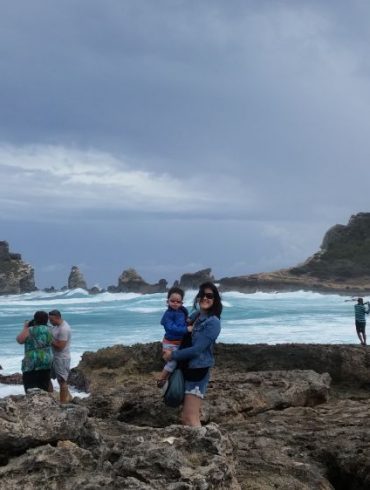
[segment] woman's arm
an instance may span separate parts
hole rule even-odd
[[[16,341],[20,344],[24,344],[26,340],[29,336],[29,322],[27,321],[25,321],[23,329],[18,335],[16,338]]]
[[[197,335],[192,346],[188,348],[181,349],[174,351],[172,351],[171,355],[170,360],[174,360],[179,361],[196,357],[202,352],[208,348],[211,344],[215,342],[220,332],[220,320],[216,317],[212,317],[208,319],[203,331]]]

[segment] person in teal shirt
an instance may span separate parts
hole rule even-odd
[[[369,314],[369,303],[364,303],[362,298],[358,298],[358,303],[354,306],[355,312],[355,319],[356,331],[359,339],[362,345],[366,345],[366,321],[365,314]],[[365,304],[367,305],[367,309],[365,308]]]
[[[25,355],[22,361],[23,384],[26,394],[28,389],[33,388],[39,388],[48,392],[50,380],[50,372],[53,356],[51,347],[53,338],[50,329],[47,324],[48,322],[48,313],[43,311],[37,311],[34,315],[33,320],[25,322],[23,329],[16,338],[17,342],[25,345]]]

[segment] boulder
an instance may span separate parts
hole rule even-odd
[[[60,440],[75,440],[87,419],[87,410],[83,407],[72,405],[60,405],[50,394],[34,388],[30,394],[26,395],[9,396],[0,400],[0,461],[6,461],[10,456],[20,454],[28,448],[49,443],[53,444]]]
[[[20,294],[35,291],[36,289],[34,278],[34,269],[29,265],[23,262],[20,254],[12,253],[9,252],[9,244],[5,241],[0,241],[0,294]]]
[[[68,289],[75,289],[79,288],[87,290],[87,285],[83,275],[80,270],[78,266],[72,266],[71,271],[68,278]]]
[[[21,373],[12,373],[14,374],[6,375],[1,375],[0,373],[0,383],[3,384],[15,384],[19,385],[23,384],[23,380],[22,375]],[[1,366],[0,368],[1,370]]]

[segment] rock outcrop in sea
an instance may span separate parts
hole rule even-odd
[[[184,273],[179,280],[174,283],[184,289],[197,289],[202,282],[209,281],[218,282],[221,291],[237,291],[251,293],[258,291],[277,291],[281,292],[303,290],[324,293],[328,292],[350,295],[363,295],[370,294],[370,213],[359,213],[351,217],[347,225],[336,225],[329,229],[324,237],[319,251],[302,263],[292,267],[271,272],[253,274],[216,279],[209,268],[191,273]],[[0,294],[10,294],[36,290],[32,267],[23,263],[19,254],[10,254],[7,242],[0,242]],[[167,292],[167,279],[161,279],[155,284],[150,284],[143,279],[135,269],[131,268],[123,271],[119,277],[117,286],[113,285],[108,287],[109,292],[130,292],[146,294]],[[86,282],[77,266],[73,266],[68,281],[68,289],[82,288],[87,290]],[[102,291],[98,286],[88,290],[92,294],[96,294]],[[53,287],[45,291],[53,292],[57,290]]]
[[[83,275],[78,266],[72,266],[72,268],[70,274],[68,278],[68,289],[75,289],[79,288],[88,290],[87,289],[87,284],[85,280]]]
[[[108,289],[109,292],[123,292],[127,293],[130,292],[146,294],[165,292],[167,288],[167,281],[164,279],[160,279],[158,283],[154,284],[149,284],[139,275],[135,269],[131,268],[123,271],[118,280],[118,286],[109,286]]]
[[[21,255],[17,253],[13,253],[9,252],[9,244],[5,241],[0,241],[0,294],[17,294],[31,292],[36,290],[34,275],[34,270],[30,265],[23,262]]]
[[[274,272],[222,278],[219,282],[222,291],[235,290],[243,292],[270,291],[290,291],[305,290],[321,292],[334,292],[353,295],[370,294],[370,213],[359,213],[351,217],[347,225],[336,225],[329,229],[325,235],[319,251],[303,263],[291,268],[278,270]]]
[[[212,275],[211,268],[207,268],[193,273],[186,273],[182,275],[180,279],[179,286],[180,287],[185,290],[190,289],[198,289],[199,285],[205,282],[214,282],[215,280],[214,276]]]
[[[0,480],[3,488],[74,488],[78,489],[119,488],[142,490],[162,489],[279,490],[293,489],[318,490],[350,489],[363,490],[370,488],[370,352],[361,346],[289,344],[272,346],[260,345],[218,344],[216,348],[216,363],[202,411],[202,427],[194,429],[179,425],[179,410],[166,407],[153,378],[161,369],[161,346],[159,342],[131,347],[116,346],[85,354],[69,380],[90,389],[90,397],[62,406],[48,393],[11,396],[0,400]]]

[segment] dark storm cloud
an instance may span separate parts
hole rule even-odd
[[[162,229],[156,253],[160,265],[165,262],[159,251],[167,251],[169,271],[173,260],[163,233],[171,217],[182,220],[181,237],[203,230],[213,237],[221,228],[241,240],[240,247],[216,238],[214,254],[195,257],[193,264],[206,265],[209,258],[224,275],[248,263],[247,271],[286,265],[316,250],[325,229],[336,222],[346,222],[352,213],[367,210],[367,180],[358,177],[366,174],[370,154],[368,106],[370,101],[368,47],[370,6],[367,2],[293,1],[149,1],[64,1],[59,3],[34,0],[9,2],[0,0],[0,129],[1,215],[9,227],[10,220],[65,223],[74,215],[91,240],[94,236],[89,223],[105,218],[106,242],[117,240],[115,229],[120,226],[133,230],[130,220],[147,216],[158,224],[151,232]],[[137,241],[127,250],[136,262]],[[191,264],[192,255],[184,252],[184,263]],[[131,236],[140,235],[143,241],[150,240],[148,233],[145,238],[135,229]],[[147,263],[148,271],[161,267]],[[84,249],[81,240],[75,242],[76,248]]]

